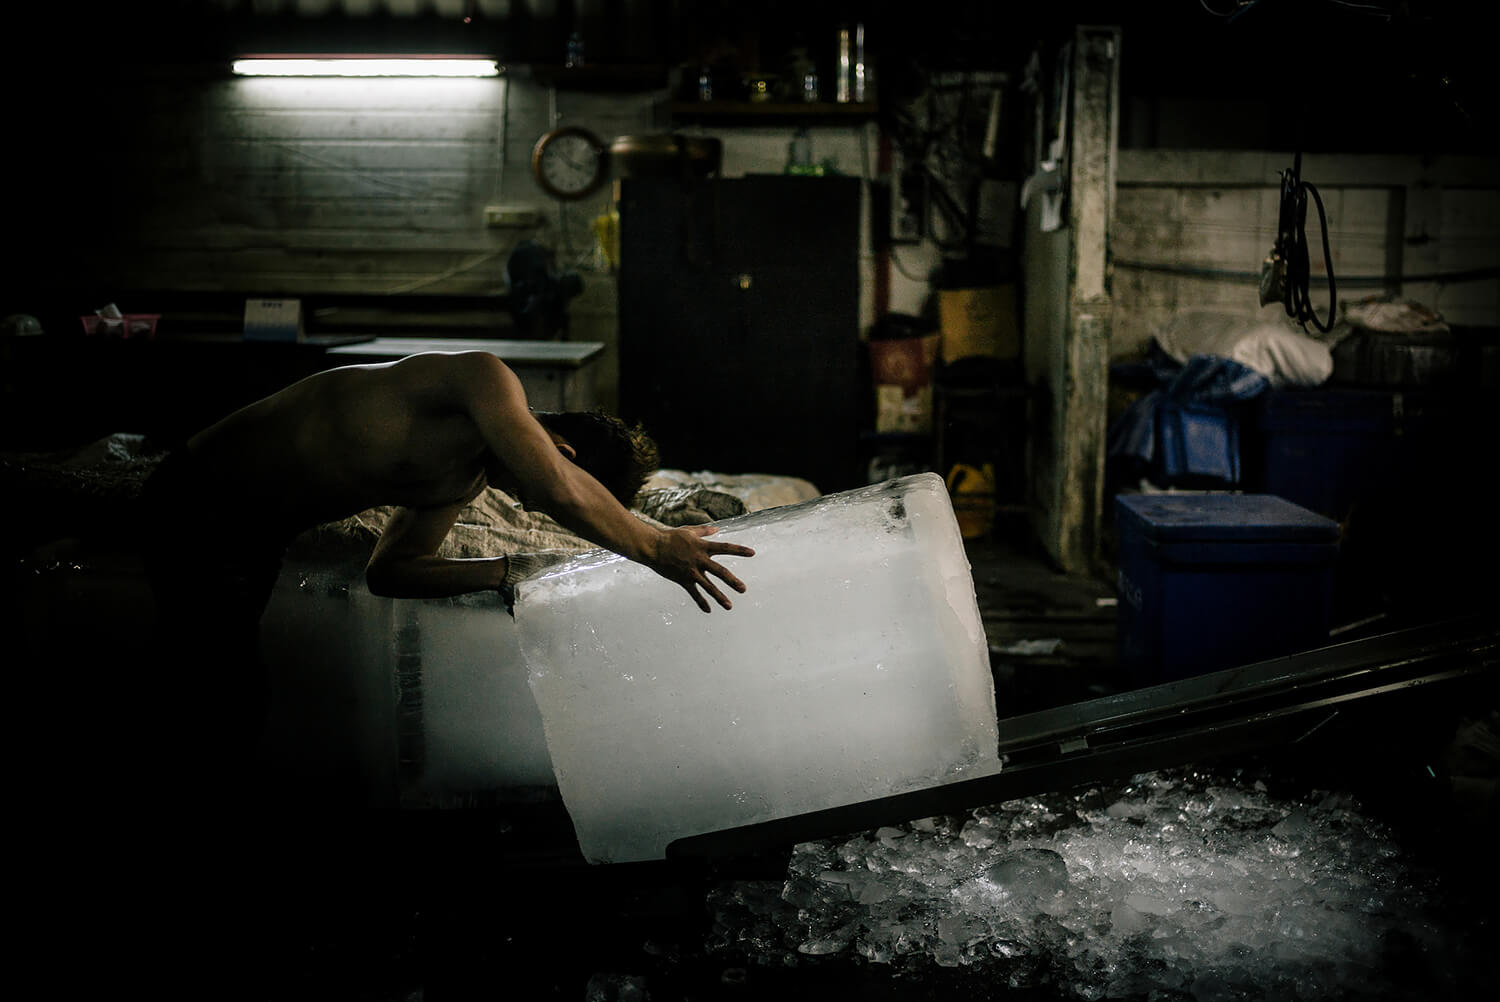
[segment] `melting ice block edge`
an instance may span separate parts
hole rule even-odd
[[[996,709],[988,653],[967,557],[945,484],[936,474],[925,473],[722,521],[716,539],[752,546],[755,558],[720,558],[747,584],[747,594],[729,593],[735,608],[703,614],[680,587],[609,551],[592,551],[521,584],[515,608],[517,629],[557,780],[585,858],[596,863],[660,859],[676,838],[805,813],[998,772]]]

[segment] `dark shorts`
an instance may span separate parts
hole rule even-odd
[[[203,474],[186,452],[175,452],[161,463],[143,486],[139,504],[142,556],[156,606],[156,664],[143,710],[161,737],[162,758],[173,764],[192,763],[192,756],[204,755],[204,765],[244,755],[263,731],[270,704],[270,679],[259,653],[260,620],[272,594],[292,534],[272,528],[236,503],[233,489]]]
[[[256,626],[268,602],[293,533],[268,526],[253,512],[243,512],[230,488],[197,470],[189,454],[179,451],[165,458],[143,486],[141,497],[143,559],[162,615],[173,616],[191,612],[224,625],[239,623],[242,628]]]

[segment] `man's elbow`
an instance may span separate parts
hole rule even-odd
[[[565,477],[537,485],[534,491],[528,492],[529,506],[538,509],[564,525],[571,527],[588,514],[590,508],[587,496]]]
[[[367,588],[371,594],[378,597],[393,598],[401,597],[399,583],[399,574],[393,572],[389,565],[373,563],[366,566],[365,579]]]

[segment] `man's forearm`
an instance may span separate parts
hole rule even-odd
[[[633,561],[652,566],[658,554],[661,532],[622,506],[601,484],[576,468],[570,483],[553,485],[553,491],[540,507],[557,522],[588,541],[617,553]]]

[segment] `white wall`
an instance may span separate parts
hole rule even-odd
[[[1111,357],[1137,357],[1157,329],[1177,308],[1199,306],[1258,309],[1258,271],[1276,239],[1281,172],[1293,166],[1293,153],[1171,150],[1120,150],[1114,218],[1110,234],[1114,308]],[[1351,155],[1304,155],[1300,176],[1317,188],[1324,204],[1337,293],[1341,303],[1390,292],[1437,309],[1451,324],[1500,327],[1500,277],[1462,277],[1476,270],[1500,266],[1500,162],[1478,157]],[[1311,203],[1305,230],[1312,256],[1311,297],[1321,317],[1327,317],[1328,295],[1322,256],[1322,227]]]

